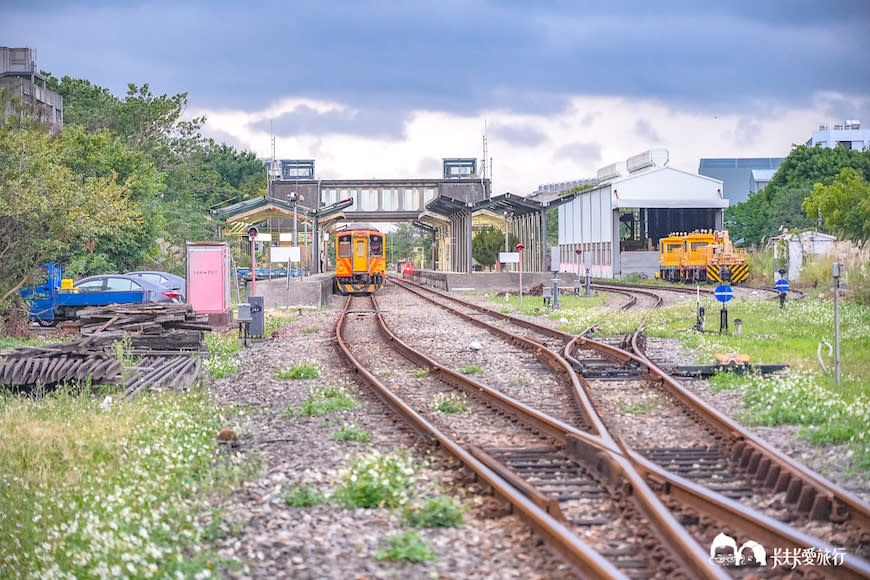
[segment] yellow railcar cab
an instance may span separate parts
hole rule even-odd
[[[343,294],[368,295],[378,291],[384,286],[385,274],[384,234],[369,224],[352,223],[336,233],[336,271],[335,286],[338,293]]]

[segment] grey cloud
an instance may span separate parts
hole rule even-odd
[[[574,142],[562,146],[557,149],[555,153],[556,159],[563,159],[571,161],[584,162],[599,162],[602,158],[602,153],[601,146],[595,143]]]
[[[760,138],[762,134],[762,128],[760,123],[754,119],[746,118],[739,119],[735,128],[735,135],[737,142],[749,145],[755,144]]]
[[[640,137],[644,138],[655,143],[661,142],[661,140],[657,133],[648,120],[644,119],[639,119],[635,124],[633,129],[635,134]]]
[[[546,135],[539,129],[530,126],[508,125],[490,125],[488,129],[488,138],[492,140],[499,140],[506,141],[509,145],[526,146],[534,147],[546,141]]]
[[[327,134],[334,133],[360,135],[372,137],[384,137],[397,138],[402,137],[405,113],[372,109],[353,112],[347,111],[335,111],[320,113],[308,106],[300,106],[293,111],[272,119],[254,124],[254,128],[264,131],[270,131],[279,136],[304,133],[311,134]]]

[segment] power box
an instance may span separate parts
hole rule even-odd
[[[251,336],[262,336],[265,334],[264,313],[264,297],[260,296],[252,296],[248,298],[250,305],[250,332]]]

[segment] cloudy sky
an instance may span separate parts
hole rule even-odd
[[[482,139],[486,130],[495,193],[528,193],[542,183],[595,176],[596,169],[652,147],[668,148],[671,166],[696,173],[700,157],[785,157],[793,144],[804,143],[818,126],[857,118],[870,127],[870,3],[866,0],[602,1],[580,0],[450,0],[432,1],[364,0],[226,1],[0,0],[0,45],[34,47],[39,67],[58,76],[82,77],[123,96],[127,83],[149,83],[155,94],[188,92],[190,115],[206,115],[208,136],[268,158],[273,134],[277,158],[313,158],[320,178],[373,178],[439,177],[442,157],[483,157]]]

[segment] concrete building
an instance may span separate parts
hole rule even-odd
[[[622,278],[632,273],[653,277],[658,270],[658,240],[675,231],[692,231],[698,229],[722,229],[723,213],[730,203],[722,194],[723,181],[706,176],[693,174],[668,167],[669,154],[666,149],[653,149],[598,170],[598,186],[576,193],[571,201],[559,206],[559,251],[562,271],[577,273],[579,268],[589,268],[593,277]]]
[[[20,48],[0,47],[0,91],[4,91],[7,96],[4,113],[9,115],[14,113],[13,100],[30,109],[39,121],[53,127],[59,131],[63,126],[63,106],[62,97],[56,93],[46,88],[46,78],[38,73],[38,69],[31,48]]]
[[[843,147],[858,151],[864,151],[870,149],[870,130],[866,129],[861,129],[861,120],[846,120],[844,123],[831,126],[825,125],[820,125],[818,130],[813,132],[812,136],[806,143],[807,146],[815,146],[820,145],[828,148]]]
[[[733,205],[747,200],[750,194],[760,191],[770,180],[785,158],[778,157],[774,158],[701,158],[698,173],[705,176],[723,181],[722,195]]]

